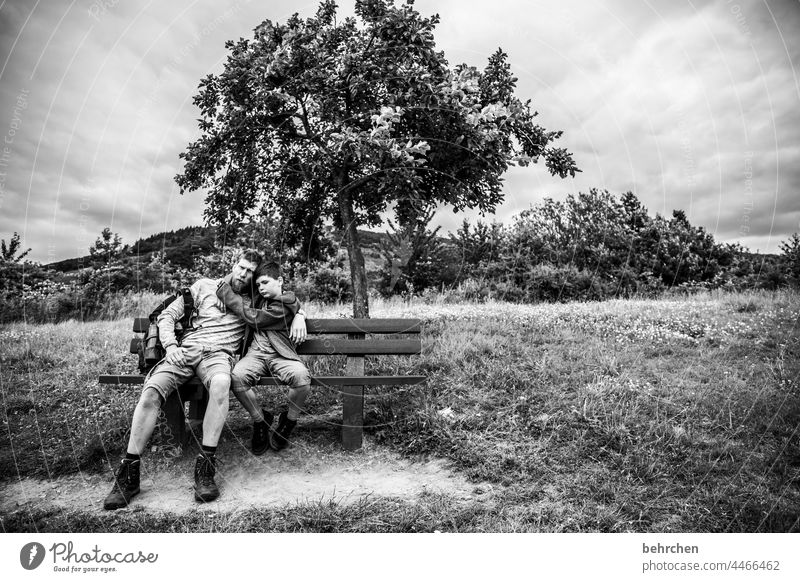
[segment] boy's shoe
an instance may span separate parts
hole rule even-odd
[[[269,449],[270,445],[270,428],[273,422],[274,418],[272,414],[263,408],[262,411],[264,421],[259,423],[254,423],[253,428],[253,432],[251,444],[251,449],[254,455],[261,455]]]
[[[272,433],[270,441],[270,445],[274,450],[279,451],[285,448],[288,444],[288,438],[295,427],[298,421],[288,419],[287,411],[282,411],[279,417],[278,426]]]
[[[216,470],[216,460],[214,456],[207,456],[201,453],[197,458],[194,472],[195,486],[195,499],[200,502],[211,502],[219,496],[219,490],[214,481],[214,477]]]
[[[111,510],[127,507],[131,499],[140,492],[140,468],[141,464],[140,460],[132,461],[125,458],[121,463],[115,475],[114,484],[111,491],[104,501],[104,509]]]

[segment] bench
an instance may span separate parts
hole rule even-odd
[[[384,385],[412,385],[424,382],[427,377],[414,375],[374,376],[365,375],[365,357],[379,355],[412,355],[421,353],[421,322],[417,319],[308,319],[306,323],[309,337],[296,349],[299,355],[327,356],[346,355],[345,374],[340,376],[312,376],[312,385],[336,388],[342,394],[343,408],[341,431],[342,446],[347,451],[361,448],[363,441],[364,390],[367,386]],[[163,405],[168,430],[175,444],[185,447],[189,439],[186,423],[185,404],[189,403],[189,421],[201,421],[208,401],[207,391],[197,378],[193,378],[172,394]],[[141,385],[145,380],[143,375],[100,375],[98,383],[116,385]],[[134,318],[133,331],[143,335],[131,340],[129,352],[136,354],[149,324],[148,318]],[[263,376],[256,384],[264,386],[281,385],[277,379]],[[377,335],[389,337],[373,337]]]

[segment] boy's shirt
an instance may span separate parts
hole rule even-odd
[[[300,359],[293,344],[289,338],[288,333],[284,330],[275,330],[254,328],[252,344],[262,351],[267,352],[275,351],[282,357],[299,361]],[[263,308],[269,311],[273,311],[285,308],[288,325],[290,325],[293,318],[300,306],[299,301],[295,301],[290,305],[285,305],[282,300],[272,299],[266,299]],[[290,293],[284,293],[282,298],[288,295],[294,296]],[[260,302],[257,297],[256,304],[257,306]],[[292,313],[293,305],[297,306]]]
[[[260,296],[256,297],[255,306],[251,307],[243,298],[234,292],[228,283],[223,281],[217,289],[216,296],[227,306],[229,311],[233,313],[246,324],[245,339],[244,346],[247,347],[252,335],[252,341],[265,351],[275,351],[284,358],[301,361],[290,338],[288,332],[295,314],[299,311],[301,306],[294,293],[288,292],[283,293],[279,299],[266,299]]]
[[[190,288],[197,314],[191,321],[193,329],[184,334],[181,344],[182,347],[199,346],[235,354],[243,338],[246,325],[244,321],[234,313],[219,308],[216,293],[220,281],[205,278],[197,281]],[[175,323],[184,315],[184,302],[177,298],[163,310],[158,319],[159,335],[165,348],[171,345],[178,345],[174,332]],[[244,306],[250,307],[251,298],[237,295]]]

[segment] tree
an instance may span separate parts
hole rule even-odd
[[[569,194],[563,202],[548,198],[538,205],[522,212],[509,229],[506,262],[510,264],[508,271],[518,273],[518,279],[526,277],[531,265],[548,264],[557,269],[569,267],[607,282],[617,281],[620,287],[632,286],[637,268],[637,256],[636,248],[639,230],[650,221],[645,210],[630,191],[617,199],[606,190],[592,189],[587,193]]]
[[[434,215],[432,208],[398,228],[389,220],[390,226],[393,232],[388,232],[386,238],[381,240],[381,253],[384,259],[381,280],[382,291],[387,294],[406,292],[421,291],[442,281],[440,276],[447,266],[443,264],[443,246],[437,235],[440,227],[429,231],[428,226]]]
[[[637,245],[639,257],[645,267],[661,280],[666,286],[675,286],[685,283],[711,281],[720,270],[721,266],[729,265],[731,260],[730,253],[724,246],[716,243],[712,234],[707,232],[703,227],[695,227],[691,225],[684,211],[674,209],[672,219],[666,219],[658,214],[642,231]]]
[[[99,266],[107,265],[122,255],[122,244],[121,237],[117,234],[112,232],[110,228],[106,226],[89,250],[92,262]]]
[[[20,238],[17,232],[14,232],[7,245],[5,240],[0,241],[0,260],[5,263],[20,263],[25,256],[32,250],[29,248],[23,252],[20,252],[21,243]]]
[[[28,261],[23,262],[24,257],[30,252],[30,248],[24,251],[20,251],[21,245],[20,237],[17,232],[14,232],[7,244],[5,240],[0,240],[0,289],[6,293],[19,293],[26,279],[30,282],[31,272],[36,273],[38,270],[35,265]]]
[[[782,253],[779,258],[779,265],[794,286],[800,286],[800,235],[794,232],[789,239],[780,243],[780,249]]]
[[[482,262],[492,262],[498,260],[504,248],[506,235],[504,231],[502,223],[494,222],[490,225],[483,222],[479,219],[472,228],[466,218],[455,234],[449,233],[451,245],[458,250],[460,262],[466,267],[473,267],[478,265]]]
[[[181,154],[186,166],[176,179],[182,193],[207,187],[205,218],[209,223],[226,224],[246,215],[280,212],[294,231],[317,232],[326,219],[343,231],[350,263],[355,317],[368,317],[367,280],[356,228],[382,224],[383,213],[392,210],[401,225],[421,206],[448,205],[457,210],[472,208],[491,213],[502,200],[502,174],[513,164],[525,166],[543,159],[551,174],[565,177],[578,171],[568,151],[551,145],[562,133],[548,131],[533,122],[537,113],[514,95],[515,81],[502,49],[492,54],[484,71],[463,64],[450,69],[444,55],[435,48],[433,31],[440,17],[422,18],[409,1],[396,7],[393,0],[356,0],[355,17],[337,21],[335,1],[323,0],[315,16],[303,21],[296,13],[284,25],[266,21],[256,28],[254,38],[225,44],[230,51],[223,73],[204,77],[194,102],[200,109],[199,127],[202,135]]]

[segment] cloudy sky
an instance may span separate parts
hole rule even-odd
[[[778,252],[778,244],[800,228],[800,4],[795,1],[580,0],[418,0],[415,5],[421,13],[441,15],[436,41],[452,65],[463,62],[482,68],[496,47],[506,50],[519,81],[517,95],[531,101],[544,128],[565,130],[559,144],[571,150],[583,172],[574,179],[551,178],[542,165],[514,169],[506,176],[506,200],[494,218],[503,222],[546,197],[558,198],[594,187],[618,193],[632,189],[654,215],[684,208],[693,224],[705,226],[720,242],[739,242],[754,251]],[[172,0],[168,2],[125,0],[6,0],[0,3],[0,224],[0,239],[19,231],[32,259],[45,263],[82,255],[107,225],[128,243],[154,233],[202,223],[203,193],[179,195],[173,177],[182,170],[178,154],[198,135],[193,97],[202,76],[220,71],[226,57],[225,40],[248,37],[262,20],[284,21],[293,11],[310,17],[318,3],[261,0]],[[437,219],[444,231],[455,229],[464,217],[444,209]],[[341,0],[340,13],[352,13],[352,0]]]

